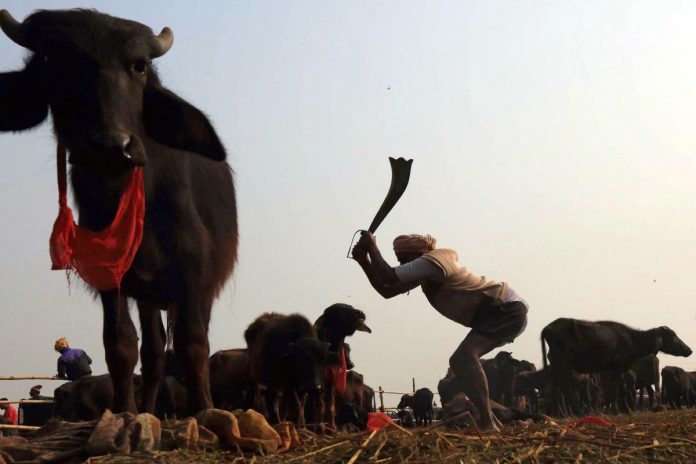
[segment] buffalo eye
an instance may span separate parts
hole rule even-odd
[[[131,71],[135,74],[142,76],[146,74],[149,67],[149,62],[146,60],[136,60],[131,66]]]

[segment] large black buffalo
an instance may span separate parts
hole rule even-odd
[[[548,344],[548,360],[550,367],[552,388],[557,405],[561,391],[567,400],[573,398],[570,387],[572,369],[580,373],[605,373],[603,384],[607,403],[616,405],[626,413],[629,409],[626,400],[627,396],[622,378],[622,374],[628,371],[635,362],[642,357],[659,352],[685,357],[691,355],[692,351],[670,328],[664,326],[648,330],[637,330],[613,321],[601,321],[593,322],[564,318],[560,318],[547,325],[542,331],[541,340],[544,366],[547,367],[546,344]]]
[[[153,412],[158,385],[163,374],[165,336],[159,311],[172,310],[174,347],[185,373],[191,413],[212,406],[208,369],[208,328],[212,303],[233,271],[237,254],[237,214],[233,178],[222,143],[204,113],[162,86],[151,61],[165,54],[173,44],[173,32],[166,27],[156,36],[148,26],[89,10],[37,11],[19,23],[5,10],[0,11],[0,27],[10,39],[31,52],[22,70],[0,74],[0,131],[23,131],[44,122],[50,109],[57,141],[69,153],[72,187],[82,229],[102,231],[113,222],[127,181],[137,167],[143,168],[145,208],[142,242],[118,290],[99,290],[103,311],[103,339],[107,362],[114,389],[114,410],[136,412],[132,378],[138,355],[138,337],[127,307],[129,298],[137,301],[142,332],[143,391],[140,411]]]

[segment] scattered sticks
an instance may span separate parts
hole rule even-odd
[[[89,459],[92,464],[140,464],[148,462],[155,464],[182,464],[206,462],[225,462],[235,464],[337,464],[379,464],[406,463],[410,464],[511,463],[558,463],[579,464],[589,462],[599,462],[633,464],[696,462],[696,410],[680,410],[656,413],[635,413],[630,416],[611,417],[613,425],[609,427],[591,423],[581,423],[572,427],[574,421],[558,419],[544,423],[520,423],[504,427],[500,433],[488,433],[471,427],[451,430],[440,427],[410,429],[408,434],[397,428],[384,429],[380,431],[330,435],[303,434],[303,446],[287,453],[262,455],[229,451],[187,451],[157,452],[152,454],[112,455]],[[70,450],[73,442],[65,435],[65,447],[61,446],[59,450]],[[57,436],[48,434],[45,438],[52,447]]]

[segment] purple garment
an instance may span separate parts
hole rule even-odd
[[[76,348],[67,348],[61,352],[61,356],[59,357],[59,361],[64,361],[62,362],[68,363],[76,361],[82,355],[86,354],[84,350]]]
[[[76,380],[86,375],[90,375],[92,372],[89,366],[92,361],[91,359],[84,350],[75,348],[67,348],[62,351],[57,363],[58,365],[58,377],[66,377],[70,380]]]

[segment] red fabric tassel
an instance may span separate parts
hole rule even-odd
[[[579,419],[568,425],[568,428],[573,428],[577,427],[582,424],[590,424],[607,427],[613,427],[614,423],[608,420],[598,416],[587,416]]]
[[[383,428],[393,428],[394,424],[393,420],[386,414],[382,412],[368,412],[368,420],[366,428],[369,431],[379,430]]]
[[[340,360],[340,365],[334,365],[326,366],[324,374],[326,378],[332,380],[335,392],[341,395],[345,392],[347,381],[347,365],[345,353],[345,350],[342,346],[338,353]]]
[[[66,156],[64,147],[58,145],[59,214],[54,224],[49,244],[53,270],[62,269],[68,270],[75,269],[82,279],[99,291],[119,289],[124,274],[130,267],[142,240],[145,208],[144,182],[142,168],[136,167],[131,174],[120,200],[118,209],[111,225],[100,231],[95,232],[75,224],[72,212],[67,203],[67,186],[65,160]]]

